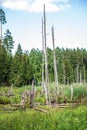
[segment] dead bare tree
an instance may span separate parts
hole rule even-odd
[[[83,80],[84,84],[86,83],[85,79],[86,81],[85,76],[85,66],[84,64],[83,69],[84,81]]]
[[[63,62],[63,83],[65,86],[66,80],[65,69],[65,64]]]
[[[82,83],[82,74],[80,70],[80,86]]]
[[[44,85],[44,60],[45,62],[44,56],[45,58],[44,51],[44,38],[43,25],[43,17],[42,20],[42,92],[43,94],[45,90]]]
[[[79,82],[79,64],[77,64],[77,69],[76,67],[77,75],[77,85]]]
[[[46,104],[49,105],[49,96],[48,83],[48,66],[47,53],[47,47],[46,43],[47,45],[46,40],[46,20],[45,7],[45,3],[44,6],[44,23],[43,21],[44,25],[44,44],[45,58],[45,84],[46,90],[45,88],[46,93],[45,91],[46,95]]]
[[[59,95],[58,80],[57,68],[56,61],[55,48],[54,35],[54,28],[53,27],[51,28],[52,32],[52,37],[53,49],[54,61],[54,72],[55,80],[55,84],[56,88],[55,88],[57,96],[58,95]]]
[[[14,95],[13,90],[13,84],[12,84],[9,91],[7,93],[8,98],[9,97]]]
[[[30,108],[33,108],[35,103],[34,102],[34,79],[32,82],[32,87],[30,93]]]
[[[20,108],[23,109],[25,109],[25,94],[23,93],[20,104]]]

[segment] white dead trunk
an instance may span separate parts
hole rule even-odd
[[[77,69],[76,67],[77,73],[77,85],[79,82],[79,64],[77,64]]]
[[[80,71],[80,86],[82,83],[82,73]]]
[[[47,55],[47,51],[46,38],[46,22],[45,9],[45,4],[44,6],[44,38],[45,52],[45,81],[46,89],[47,93],[46,91],[47,95],[47,100],[46,98],[47,102],[46,100],[48,106],[49,104],[49,98],[48,85],[48,66]]]
[[[65,72],[65,66],[63,62],[63,84],[65,85],[66,80],[65,82],[66,79]]]
[[[20,102],[20,106],[23,110],[25,107],[25,100],[24,96],[22,96],[21,103]]]
[[[44,38],[43,25],[43,17],[42,19],[42,92],[43,94],[45,90],[44,85]]]
[[[58,80],[57,68],[56,61],[55,48],[54,35],[54,28],[52,26],[51,30],[52,28],[52,37],[53,49],[54,61],[54,72],[55,80],[56,90],[56,94],[59,95]]]
[[[74,89],[72,83],[70,87],[71,87],[71,101],[72,103],[71,104],[73,108],[73,100],[74,96],[73,98],[74,94],[73,95]]]
[[[84,78],[84,82],[83,80],[84,84],[86,83],[85,78],[85,74],[86,76],[85,71],[85,64],[83,67]]]
[[[71,102],[73,99],[73,85],[71,83]]]
[[[30,108],[33,108],[35,103],[34,100],[34,79],[32,82],[32,87],[30,91]]]

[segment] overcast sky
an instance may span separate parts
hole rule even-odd
[[[61,48],[63,47],[66,48],[78,48],[76,47],[82,48],[86,48],[87,50],[87,0],[0,0],[0,8],[2,8],[5,12],[6,16],[7,24],[3,25],[3,34],[8,28],[11,32],[15,42],[15,47],[14,45],[15,51],[19,42],[24,50],[30,50],[33,48],[37,48],[42,49],[42,45],[41,38],[42,34],[41,33],[41,22],[43,14],[43,6],[44,2],[46,6],[47,30],[47,46],[51,47],[52,49],[51,27],[53,24],[54,26],[55,30],[55,45]]]

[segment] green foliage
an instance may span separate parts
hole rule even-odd
[[[10,104],[11,102],[10,98],[6,97],[2,98],[4,97],[0,97],[0,104]]]
[[[49,74],[48,72],[49,76],[49,79],[51,82],[54,81],[54,69],[53,56],[53,51],[49,48],[47,48],[47,52],[48,64],[48,70]]]
[[[9,85],[9,78],[10,74],[11,60],[11,56],[9,55],[8,54],[4,48],[2,48],[0,52],[0,85]]]
[[[71,108],[60,109],[58,108],[53,108],[49,106],[44,106],[45,100],[45,96],[41,94],[41,87],[36,87],[35,90],[35,100],[36,104],[38,102],[43,105],[38,106],[39,109],[43,109],[48,111],[48,113],[46,113],[34,110],[35,109],[30,109],[28,108],[29,104],[26,104],[26,108],[27,107],[25,111],[20,109],[13,112],[11,111],[5,112],[7,111],[1,110],[1,108],[2,108],[10,110],[14,109],[10,104],[10,103],[15,104],[20,104],[21,98],[21,94],[26,90],[30,90],[31,87],[30,86],[27,86],[23,87],[13,87],[13,92],[12,90],[13,96],[7,96],[10,89],[9,87],[0,87],[0,94],[4,94],[1,96],[0,97],[0,103],[2,102],[2,105],[0,104],[0,130],[29,130],[51,130],[86,130],[87,126],[87,106],[81,106],[73,109]],[[74,85],[74,95],[76,99],[77,99],[84,96],[85,97],[87,97],[87,88],[83,86],[80,86]],[[59,100],[60,100],[60,103],[62,103],[64,99],[63,98],[64,93],[69,99],[70,97],[70,86],[60,86],[62,94]],[[53,90],[53,83],[51,86],[52,89],[50,90]],[[8,113],[9,112],[11,113]]]
[[[1,9],[0,10],[0,18],[1,24],[5,24],[6,22],[5,12]]]
[[[37,94],[36,98],[35,96],[35,102],[37,102],[41,104],[45,104],[46,100],[46,99],[45,95],[40,94]]]
[[[82,86],[83,87],[75,87],[74,90],[74,100],[78,99],[82,97],[86,97],[87,95],[87,88]]]
[[[29,52],[23,52],[21,45],[19,43],[16,53],[12,56],[10,52],[11,52],[13,48],[13,39],[9,30],[7,30],[5,34],[5,36],[3,40],[3,46],[1,51],[0,52],[0,85],[5,84],[9,85],[14,84],[14,86],[16,86],[20,87],[24,85],[28,85],[31,84],[33,79],[35,80],[35,85],[37,85],[39,84],[37,83],[42,81],[42,51],[41,51],[38,49],[32,49],[29,54]],[[80,82],[85,83],[87,78],[87,51],[84,49],[78,49],[80,48],[74,49],[61,49],[57,47],[56,50],[57,67],[58,73],[58,79],[59,83],[63,84],[67,84],[76,83],[77,81],[77,64],[79,64],[78,73],[78,82]],[[48,68],[49,82],[54,82],[54,77],[53,52],[50,48],[47,48],[48,64]]]
[[[86,130],[87,126],[87,108],[86,106],[82,106],[75,109],[68,109],[59,111],[58,109],[50,109],[50,110],[49,114],[45,113],[42,113],[38,111],[33,110],[23,111],[18,111],[13,113],[5,114],[0,116],[0,129],[3,130],[29,130],[27,129],[32,130]]]
[[[31,84],[33,79],[35,80],[35,85],[37,85],[39,84],[37,83],[42,81],[42,51],[38,50],[40,49],[35,49],[33,48],[30,52],[30,53],[26,51],[27,52],[23,52],[21,45],[22,44],[18,44],[18,47],[15,54],[13,55],[11,54],[13,47],[13,42],[14,44],[13,38],[10,31],[8,30],[7,30],[4,36],[3,41],[3,45],[1,50],[0,51],[0,85],[9,85],[13,84],[16,86],[20,87],[24,85],[28,85]],[[86,80],[87,78],[87,50],[83,49],[78,49],[80,48],[74,49],[65,49],[63,48],[61,49],[57,47],[55,51],[56,53],[57,66],[58,74],[58,80],[60,84],[67,84],[76,83],[77,81],[77,65],[79,65],[78,72],[78,82],[83,83],[87,82]],[[49,83],[50,82],[54,82],[54,73],[53,56],[53,50],[52,50],[49,48],[47,48],[48,66]]]
[[[81,86],[73,85],[74,89],[73,87],[73,100],[77,100],[81,98],[87,97],[87,88],[85,86]],[[70,86],[66,86],[64,89],[64,95],[68,98],[66,99],[70,100],[71,94]]]
[[[33,48],[30,53],[29,55],[30,61],[31,66],[32,64],[33,76],[33,77],[35,81],[35,84],[36,86],[38,81],[39,83],[42,79],[41,80],[42,72],[42,53],[39,49],[35,49]]]
[[[18,44],[17,51],[16,52],[16,56],[17,56],[21,57],[23,53],[22,48],[20,44]]]
[[[30,86],[26,86],[24,87],[13,87],[12,96],[8,96],[9,91],[10,93],[10,88],[8,87],[1,87],[0,90],[0,94],[4,96],[3,98],[1,95],[0,99],[0,102],[3,103],[7,104],[8,103],[16,103],[20,104],[21,98],[22,93],[26,90],[30,90],[31,87]],[[71,95],[70,86],[64,85],[66,86],[61,86],[61,85],[59,86],[61,91],[60,94],[60,96],[56,97],[54,92],[55,92],[53,83],[50,87],[50,98],[51,100],[55,100],[55,102],[57,98],[57,102],[60,103],[68,103],[72,102],[71,99]],[[87,97],[87,88],[84,86],[80,86],[74,85],[73,100],[73,102],[78,102],[76,101],[80,102],[82,98],[83,99],[86,99]],[[35,99],[34,99],[36,103],[37,105],[37,103],[41,104],[45,104],[46,103],[46,99],[45,94],[42,94],[42,88],[40,87],[35,87]],[[87,103],[87,100],[85,100],[84,103]]]
[[[33,78],[32,66],[31,66],[28,54],[27,53],[23,53],[22,50],[21,46],[19,43],[18,48],[16,54],[14,56],[12,63],[10,77],[10,81],[12,85],[13,83],[15,87],[16,86],[20,87],[24,85],[28,85],[32,82]]]
[[[3,46],[8,53],[11,53],[14,45],[13,37],[11,35],[11,31],[10,33],[9,29],[7,29],[5,35],[4,33]]]

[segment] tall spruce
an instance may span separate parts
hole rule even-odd
[[[13,38],[10,31],[9,30],[8,28],[6,31],[6,33],[4,33],[3,44],[3,45],[5,49],[8,53],[12,53],[12,50],[14,46],[14,43]]]

